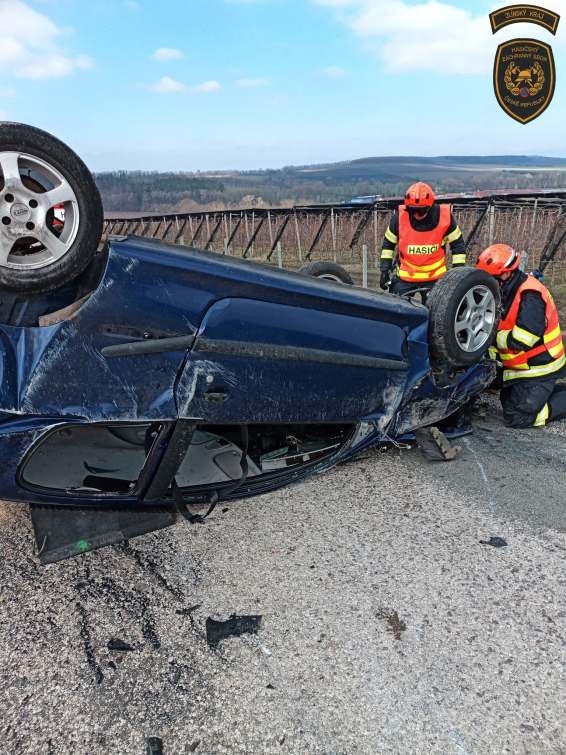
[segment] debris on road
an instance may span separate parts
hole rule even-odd
[[[178,615],[189,616],[195,611],[202,606],[200,605],[202,604],[198,604],[185,609],[178,609],[174,612]]]
[[[163,755],[162,739],[158,737],[151,737],[146,740],[147,746],[147,755]]]
[[[256,633],[261,626],[262,615],[240,616],[232,615],[227,621],[217,621],[209,617],[206,621],[206,632],[208,645],[213,648],[217,646],[221,640],[231,636],[240,636],[247,633],[252,634]]]
[[[443,433],[435,427],[426,427],[413,431],[420,451],[426,460],[433,461],[452,461],[462,449],[458,446],[452,447],[450,443]]]
[[[109,650],[118,651],[134,651],[135,649],[134,647],[127,643],[122,640],[113,638],[109,641],[107,646]]]
[[[492,546],[496,548],[505,547],[509,545],[503,538],[499,537],[491,537],[489,541],[479,540],[480,544],[488,545]]]

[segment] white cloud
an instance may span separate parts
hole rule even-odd
[[[487,13],[475,16],[468,10],[435,0],[413,4],[399,0],[313,0],[319,5],[336,9],[338,20],[346,25],[369,45],[377,49],[384,63],[384,73],[398,73],[432,71],[442,74],[461,74],[468,75],[485,74],[492,71],[495,49],[500,42],[520,36],[522,25],[507,27],[494,42]],[[566,0],[555,0],[554,5],[566,7]],[[533,25],[527,25],[530,30],[528,36],[532,36]]]
[[[152,92],[160,94],[182,92],[187,91],[187,87],[183,84],[175,81],[165,75],[159,82],[153,85],[149,86],[149,88]]]
[[[322,70],[319,72],[333,78],[342,78],[346,77],[349,73],[345,70],[335,65],[329,67]]]
[[[219,82],[212,80],[190,88],[190,92],[196,93],[203,92],[212,92],[217,91],[221,89]]]
[[[155,51],[152,57],[154,60],[161,61],[177,60],[181,60],[185,58],[183,52],[177,49],[169,48],[160,48]]]
[[[269,80],[265,78],[259,78],[249,79],[245,78],[241,79],[237,82],[239,87],[246,88],[255,88],[264,87],[269,85]]]
[[[72,74],[75,70],[91,68],[93,64],[91,58],[84,55],[72,56],[59,48],[58,41],[61,36],[70,32],[58,27],[46,16],[37,12],[21,0],[0,0],[0,71],[9,72],[17,78],[42,79],[58,77]]]

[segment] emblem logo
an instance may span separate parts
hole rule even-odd
[[[512,23],[527,22],[538,24],[555,35],[560,18],[558,14],[543,8],[531,5],[518,4],[505,7],[491,13],[489,17],[493,34]]]
[[[19,222],[23,223],[28,221],[31,215],[31,211],[25,204],[16,202],[12,206],[10,212],[13,219]]]
[[[556,81],[556,72],[552,48],[548,45],[533,39],[516,39],[500,45],[497,50],[494,67],[494,89],[499,104],[508,115],[521,123],[526,124],[542,114],[549,106],[554,94]]]

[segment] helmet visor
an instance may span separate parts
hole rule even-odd
[[[423,205],[406,205],[407,210],[410,215],[424,215],[429,211],[430,207]]]

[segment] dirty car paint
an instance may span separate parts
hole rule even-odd
[[[362,438],[320,464],[308,466],[311,474],[380,441],[384,432],[400,433],[444,417],[486,386],[492,367],[479,364],[471,368],[457,385],[442,390],[431,381],[427,342],[428,311],[420,305],[378,292],[327,282],[279,269],[198,250],[172,247],[130,236],[126,242],[112,242],[102,281],[74,317],[49,327],[22,327],[0,324],[0,498],[31,502],[92,503],[95,499],[49,495],[22,489],[17,474],[31,446],[58,423],[127,422],[160,421],[172,427],[179,418],[212,423],[370,423]],[[193,336],[192,349],[108,357],[101,352],[109,345]]]

